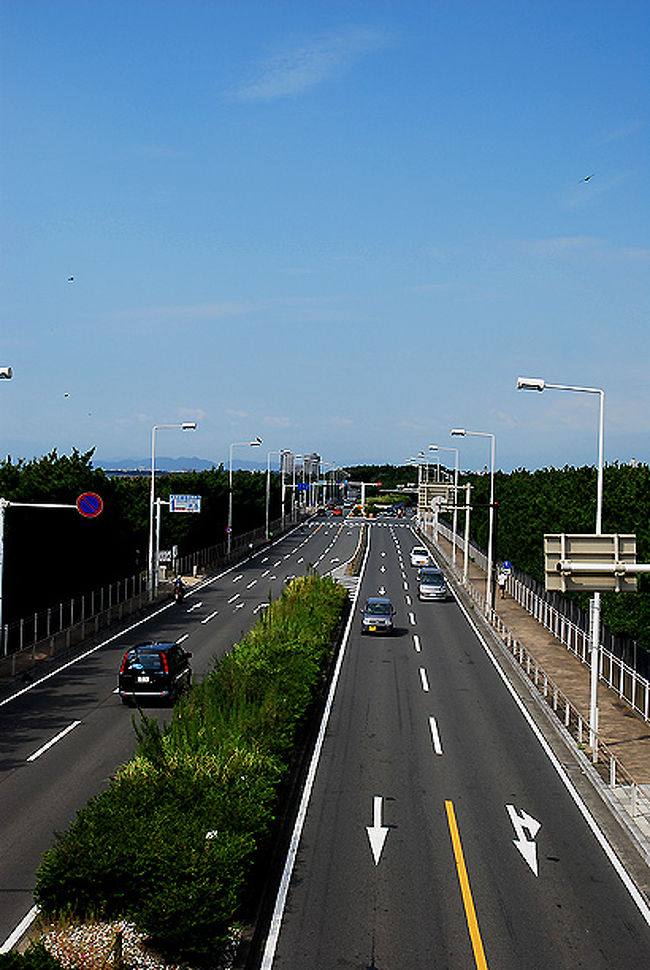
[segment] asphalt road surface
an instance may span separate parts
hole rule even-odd
[[[456,601],[420,603],[408,552],[417,539],[399,520],[372,524],[369,551],[358,602],[342,657],[339,677],[315,773],[306,790],[304,824],[294,835],[295,859],[287,864],[262,963],[264,970],[368,970],[422,970],[426,968],[524,970],[583,967],[592,970],[628,970],[650,966],[650,934],[647,907],[614,859],[566,776],[515,700],[464,610]],[[359,610],[363,597],[385,591],[398,611],[393,636],[361,636]]]
[[[7,946],[17,926],[32,909],[35,876],[43,854],[52,843],[54,830],[64,830],[88,799],[104,788],[117,767],[129,759],[134,750],[133,712],[122,704],[116,690],[119,662],[128,647],[150,640],[179,641],[191,652],[195,678],[201,678],[218,658],[253,625],[261,608],[293,577],[305,574],[312,567],[325,574],[354,555],[360,534],[358,521],[331,519],[315,520],[229,570],[196,585],[181,604],[169,603],[152,611],[152,616],[89,652],[81,649],[59,661],[47,676],[0,699],[0,951]],[[146,713],[162,720],[170,720],[169,709],[151,707]]]

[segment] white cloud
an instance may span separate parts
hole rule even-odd
[[[285,428],[292,426],[290,417],[284,416],[276,416],[268,415],[263,417],[263,422],[265,426]]]
[[[370,27],[352,27],[317,37],[301,45],[273,56],[263,63],[256,77],[245,83],[234,92],[234,97],[239,100],[268,100],[293,96],[340,75],[363,55],[385,48],[389,42],[388,35],[382,30]]]
[[[523,243],[524,248],[535,255],[544,256],[556,256],[574,252],[594,251],[599,246],[601,241],[597,237],[583,236],[574,236],[572,237],[554,237],[546,239],[530,240]]]

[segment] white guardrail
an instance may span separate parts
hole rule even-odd
[[[514,600],[519,604],[584,664],[590,665],[589,634],[519,580],[510,577],[508,591]],[[650,682],[631,667],[608,651],[601,644],[599,678],[636,712],[650,722]],[[471,556],[475,563],[485,570],[487,566],[486,556],[470,543]],[[438,531],[448,542],[453,543],[453,532],[446,526],[439,522]],[[457,535],[457,564],[462,561],[459,557],[464,540]]]
[[[487,611],[485,594],[470,582],[463,584],[463,556],[464,540],[457,535],[456,567],[439,543],[433,543],[461,584],[481,609],[487,620],[558,718],[575,739],[580,749],[589,748],[589,722],[553,681],[526,647],[513,636],[495,610]],[[639,783],[597,735],[590,760],[608,787],[612,804],[632,818],[647,844],[644,853],[650,863],[650,785]],[[584,663],[589,663],[587,634],[523,583],[510,579],[509,592],[516,601]],[[608,651],[601,649],[600,678],[648,722],[650,683]],[[470,543],[471,557],[481,568],[486,568],[487,560],[482,552]],[[438,533],[453,545],[453,532],[447,527],[438,522]],[[433,528],[427,528],[424,533],[432,540]]]

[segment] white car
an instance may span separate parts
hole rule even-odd
[[[410,552],[410,562],[411,566],[418,567],[425,566],[430,564],[430,557],[426,548],[422,546],[414,546]]]

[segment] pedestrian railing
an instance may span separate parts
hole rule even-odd
[[[591,734],[588,719],[575,707],[527,648],[512,633],[494,609],[488,609],[485,594],[469,581],[464,587],[520,667],[581,750],[589,754],[593,767],[606,784],[615,807],[623,809],[636,823],[642,819],[650,825],[650,786],[639,784],[596,732]],[[628,697],[642,696],[645,710],[634,707],[647,721],[648,682],[629,668],[621,674],[617,659],[604,650],[601,666],[601,678],[618,691],[620,697],[632,705]],[[453,570],[452,561],[440,544],[435,544],[436,550]],[[538,604],[534,605],[541,623],[549,616]],[[455,567],[455,577],[462,585],[462,569]],[[650,852],[646,851],[646,861],[650,862]],[[614,685],[611,680],[618,678],[618,683]],[[533,606],[533,602],[529,597],[529,604]],[[555,628],[562,629],[561,623]],[[451,541],[450,535],[444,537]]]
[[[93,590],[4,626],[0,640],[0,678],[14,677],[31,669],[40,661],[51,658],[115,623],[135,614],[152,602],[153,597],[147,586],[145,571],[135,575]],[[225,542],[208,547],[178,559],[173,565],[176,572],[188,576],[210,571],[240,559],[247,550],[258,548],[266,542],[266,528],[262,527],[233,538],[229,554]],[[296,512],[270,523],[269,536],[277,536],[292,527],[303,515]],[[156,599],[169,597],[170,583],[163,581],[158,590]]]
[[[507,588],[512,598],[543,626],[585,665],[590,665],[590,651],[589,634],[526,584],[517,578],[509,577]],[[650,722],[650,681],[641,675],[632,667],[601,645],[599,663],[599,678],[611,689],[616,691],[621,699],[646,720]],[[446,525],[439,523],[438,528],[440,534],[449,542],[453,543],[453,533]],[[472,546],[472,558],[478,562],[478,556],[485,556]],[[484,594],[478,594],[485,604]],[[458,572],[458,552],[456,568]]]

